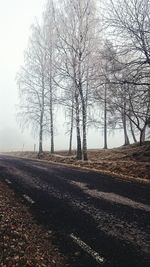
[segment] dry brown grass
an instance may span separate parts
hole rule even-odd
[[[60,254],[58,250],[52,243],[52,234],[45,230],[44,227],[38,225],[34,220],[27,207],[20,201],[16,197],[13,191],[4,183],[0,181],[0,245],[0,266],[9,267],[15,266],[22,267],[45,267],[47,266],[52,267],[57,266],[61,267],[65,266],[64,259]]]
[[[27,152],[17,152],[12,155],[31,158],[39,158],[42,160],[51,161],[57,163],[67,164],[80,167],[83,167],[114,175],[127,177],[135,179],[139,179],[150,181],[150,142],[145,142],[143,146],[139,146],[139,144],[124,146],[118,148],[110,149],[92,149],[88,150],[88,156],[89,160],[87,162],[81,161],[76,160],[75,156],[75,152],[74,150],[72,156],[68,156],[68,151],[57,151],[53,156],[49,152],[45,152],[39,157],[37,153]]]

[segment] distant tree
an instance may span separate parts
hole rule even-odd
[[[25,53],[24,62],[24,66],[21,67],[17,75],[17,82],[19,89],[20,100],[20,104],[19,108],[20,108],[19,114],[20,120],[22,125],[26,126],[30,126],[33,128],[38,129],[39,133],[39,153],[43,153],[43,134],[46,129],[45,106],[46,86],[46,82],[45,73],[47,61],[47,55],[43,46],[43,41],[41,37],[42,31],[41,26],[37,23],[32,26],[32,34],[29,43],[28,48]]]
[[[125,110],[125,117],[127,116],[130,122],[130,126],[132,130],[132,135],[135,142],[136,140],[135,136],[133,132],[133,125],[139,130],[140,134],[140,143],[142,142],[145,130],[147,126],[147,118],[149,115],[149,90],[150,81],[149,77],[150,65],[150,30],[149,32],[150,24],[150,0],[133,0],[125,1],[121,0],[117,1],[113,0],[107,0],[104,4],[107,9],[105,13],[105,21],[108,27],[106,31],[114,46],[116,50],[117,56],[117,60],[120,65],[120,69],[115,73],[111,81],[118,86],[122,96],[125,101],[125,94],[126,96],[126,104],[123,100],[123,103],[126,105]],[[128,88],[124,90],[125,86]],[[122,107],[124,109],[123,104]],[[116,102],[117,105],[117,99]]]
[[[54,82],[54,78],[56,74],[55,69],[55,56],[56,32],[54,14],[54,8],[52,0],[48,0],[45,11],[43,14],[41,25],[37,21],[32,27],[32,33],[29,42],[28,47],[25,53],[24,62],[24,66],[21,67],[19,72],[17,76],[17,82],[19,87],[20,95],[20,117],[23,125],[29,125],[33,128],[37,128],[39,131],[39,153],[42,153],[43,149],[43,135],[47,134],[51,136],[51,153],[54,153],[54,111],[56,99],[56,92],[57,87]]]
[[[125,56],[126,61],[126,65],[129,66],[130,64],[130,69],[134,75],[129,76],[132,80],[127,77],[124,80],[124,82],[131,82],[135,84],[138,83],[145,85],[150,83],[144,79],[149,76],[148,74],[150,66],[150,30],[149,32],[150,24],[150,0],[117,0],[119,1],[111,0],[106,0],[105,5],[107,9],[106,16],[105,18],[110,29],[109,33],[110,33],[113,42],[113,38],[111,32],[113,32],[113,36],[115,36],[115,45],[119,53],[123,56]]]
[[[107,131],[114,128],[118,125],[123,128],[124,132],[125,145],[129,144],[129,140],[127,132],[127,119],[125,111],[126,107],[126,96],[125,91],[123,91],[121,87],[121,94],[116,93],[119,92],[119,85],[115,85],[115,81],[114,74],[119,70],[119,65],[117,61],[117,57],[115,49],[110,41],[106,40],[103,45],[103,47],[99,50],[99,54],[97,56],[97,60],[98,60],[95,79],[94,95],[94,99],[98,102],[98,106],[99,104],[101,111],[103,108],[103,121],[101,121],[104,131],[104,147],[106,150],[108,146],[107,143]],[[117,105],[120,100],[122,108]]]

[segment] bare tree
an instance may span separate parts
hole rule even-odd
[[[116,115],[116,109],[112,103],[112,97],[114,93],[117,89],[116,87],[112,82],[112,78],[114,74],[114,72],[117,68],[116,59],[116,55],[115,51],[111,42],[107,40],[106,39],[99,49],[97,55],[96,54],[97,60],[95,71],[96,73],[94,77],[94,82],[93,91],[94,99],[98,103],[98,107],[99,107],[103,114],[103,120],[98,120],[102,126],[104,130],[104,147],[106,150],[108,146],[107,141],[108,129],[111,130],[116,127],[116,126],[118,122],[118,118]],[[122,118],[122,114],[120,113],[119,123]]]
[[[133,141],[137,143],[137,134],[141,145],[145,139],[147,130],[149,125],[150,111],[150,81],[149,77],[150,65],[150,0],[106,0],[103,6],[107,8],[101,15],[105,22],[105,32],[103,36],[98,31],[100,18],[97,17],[98,0],[69,0],[57,1],[58,5],[54,4],[52,0],[47,0],[41,24],[36,23],[32,28],[32,34],[30,39],[28,48],[25,54],[25,61],[18,74],[17,79],[20,92],[20,114],[23,124],[39,130],[39,153],[43,152],[43,135],[48,133],[50,137],[51,147],[51,153],[54,153],[55,107],[64,107],[67,123],[69,120],[69,154],[71,154],[74,128],[76,129],[77,151],[77,159],[88,160],[87,149],[87,129],[90,124],[88,120],[91,109],[97,110],[97,102],[100,107],[100,111],[103,115],[103,119],[98,118],[98,122],[102,125],[104,133],[104,147],[106,150],[108,146],[107,142],[108,130],[113,129],[118,127],[123,129],[124,135],[124,145],[130,144],[129,133],[132,135]]]
[[[79,1],[75,0],[75,1],[68,0],[63,2],[63,8],[61,5],[61,11],[59,14],[59,19],[60,21],[58,29],[59,41],[59,51],[63,56],[60,61],[64,63],[61,65],[60,72],[64,74],[64,79],[70,79],[73,81],[75,89],[76,105],[78,97],[80,97],[81,105],[82,117],[83,149],[83,159],[87,161],[87,117],[88,95],[88,89],[90,77],[91,69],[93,68],[89,64],[92,57],[94,40],[96,31],[95,33],[94,2],[91,0],[85,0]],[[79,135],[79,124],[77,127],[77,135]],[[79,114],[76,109],[76,115]]]
[[[105,1],[105,5],[107,9],[107,22],[112,31],[113,29],[113,36],[115,36],[117,48],[119,52],[123,55],[125,55],[128,60],[127,64],[133,67],[133,71],[135,70],[134,75],[136,72],[137,66],[145,69],[145,73],[150,64],[150,30],[149,32],[150,24],[150,0],[117,0],[119,1],[111,0]],[[144,76],[140,77],[141,83],[144,78],[145,74]],[[111,37],[113,40],[112,34]]]
[[[32,128],[38,128],[39,134],[39,153],[43,153],[43,135],[46,128],[45,107],[46,85],[45,73],[46,67],[47,57],[45,51],[43,48],[43,41],[41,37],[42,29],[38,23],[32,26],[32,34],[29,43],[28,48],[25,53],[24,64],[17,76],[17,81],[19,89],[20,95],[20,110],[19,114],[22,124],[27,125],[31,125]]]
[[[51,150],[50,148],[51,153],[54,153],[54,110],[56,102],[57,94],[57,86],[55,83],[56,70],[55,66],[56,56],[56,48],[57,36],[55,24],[55,10],[53,2],[53,0],[48,0],[46,6],[45,11],[43,17],[43,28],[44,46],[45,52],[47,55],[47,61],[45,75],[46,75],[47,91],[47,96],[46,101],[47,107],[47,111],[49,114],[49,123],[50,127],[51,145]]]

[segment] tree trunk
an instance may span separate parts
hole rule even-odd
[[[143,128],[143,129],[140,130],[140,147],[142,145],[145,140],[146,124]]]
[[[83,159],[84,161],[88,160],[87,151],[87,137],[86,133],[87,121],[87,100],[88,99],[84,98],[82,85],[81,76],[81,65],[82,53],[80,50],[79,55],[79,82],[78,87],[81,100],[82,106],[82,121],[83,137]]]
[[[107,90],[105,85],[105,94],[104,98],[105,96],[104,103],[104,149],[107,149],[108,148],[107,143]]]
[[[51,142],[51,146],[50,150],[53,155],[54,152],[54,130],[53,113],[53,86],[52,81],[53,73],[52,69],[53,57],[52,59],[53,47],[52,40],[50,40],[49,53],[50,53],[49,62],[49,94],[50,100],[49,98],[50,112],[50,126]]]
[[[40,124],[40,128],[39,141],[39,153],[40,155],[43,151],[43,130],[42,121],[42,117],[41,115]]]
[[[86,129],[87,119],[87,115],[85,103],[82,103],[82,110],[83,124],[83,158],[84,160],[88,160],[87,153],[87,138]]]
[[[72,99],[72,103],[71,114],[71,118],[70,133],[69,148],[68,154],[71,155],[72,151],[72,144],[73,130],[74,118],[73,120],[74,116],[74,108],[73,97]]]
[[[130,127],[131,133],[135,144],[136,142],[137,144],[137,140],[134,133],[132,121],[130,119]]]
[[[54,134],[53,119],[53,97],[52,86],[52,82],[50,78],[50,124],[51,138],[51,152],[53,155],[54,151]]]
[[[126,122],[126,118],[123,119],[123,123],[124,137],[124,146],[129,145],[130,144],[129,139],[127,132]]]
[[[145,142],[145,137],[146,131],[146,127],[144,127],[142,134],[142,143]]]
[[[82,155],[81,142],[80,127],[80,117],[79,104],[78,95],[79,94],[75,93],[76,109],[76,123],[77,139],[77,158],[78,160],[82,160]]]
[[[45,97],[44,93],[45,89],[44,79],[44,75],[42,75],[42,93],[41,106],[40,121],[40,126],[39,141],[39,153],[40,155],[43,151],[43,127],[44,111]]]
[[[87,114],[86,105],[83,94],[82,90],[82,86],[80,81],[79,83],[79,90],[81,99],[82,107],[82,121],[83,137],[83,160],[86,160],[84,161],[88,160],[87,153],[87,137],[86,132],[87,118]]]
[[[143,137],[142,136],[143,134],[141,129],[140,134],[140,145],[141,147],[143,142],[142,141]]]
[[[129,139],[127,132],[127,120],[126,115],[123,109],[122,115],[122,119],[124,134],[124,146],[129,145],[130,144]],[[125,106],[124,104],[124,110],[125,108],[126,104]]]

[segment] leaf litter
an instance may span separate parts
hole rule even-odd
[[[16,267],[14,266],[23,267],[55,267],[53,266],[64,267],[65,265],[65,260],[63,256],[59,251],[57,247],[54,245],[51,237],[52,233],[36,223],[33,218],[28,209],[22,202],[17,199],[14,192],[4,183],[0,181],[0,266],[5,267]]]

